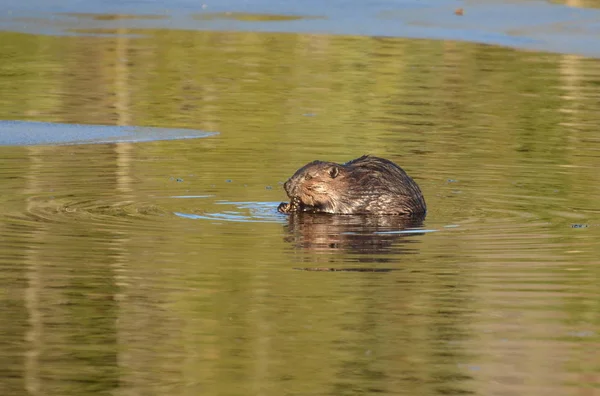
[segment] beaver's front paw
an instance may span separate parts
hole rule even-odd
[[[290,213],[292,211],[292,207],[291,203],[283,202],[279,204],[278,209],[277,207],[278,212],[286,214]]]
[[[304,208],[304,206],[301,201],[299,197],[293,197],[290,201],[289,203],[284,202],[279,205],[277,210],[281,213],[285,213],[287,214],[295,212],[302,212]]]

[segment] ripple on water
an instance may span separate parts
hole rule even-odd
[[[70,195],[49,197],[41,196],[34,196],[28,197],[26,207],[20,211],[9,211],[4,214],[11,222],[22,225],[27,223],[48,224],[86,223],[97,228],[128,227],[140,227],[142,221],[145,228],[147,224],[143,221],[153,219],[159,216],[163,216],[167,213],[158,206],[147,202],[115,201],[101,197],[87,199]]]
[[[196,214],[178,212],[174,212],[175,215],[184,218],[191,219],[212,220],[219,221],[240,222],[249,223],[247,222],[270,223],[284,223],[287,216],[282,214],[277,211],[277,207],[281,202],[240,202],[216,201],[216,205],[229,205],[236,208],[233,210],[225,210],[221,212]]]

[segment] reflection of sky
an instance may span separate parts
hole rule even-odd
[[[180,217],[197,220],[203,220],[237,222],[254,222],[285,223],[287,216],[277,212],[277,207],[280,202],[236,202],[220,201],[216,204],[225,205],[230,205],[232,210],[225,210],[221,212],[198,214],[191,214],[178,212],[174,212],[175,215]]]
[[[291,32],[364,35],[461,40],[600,57],[600,10],[574,8],[538,1],[477,1],[442,0],[436,1],[414,0],[314,0],[292,1],[270,0],[181,0],[161,1],[117,0],[93,1],[71,0],[32,0],[25,2],[0,0],[3,15],[0,19],[0,29],[36,33],[59,34],[75,34],[78,28],[89,34],[91,29],[140,28]],[[251,21],[225,17],[209,18],[197,18],[202,15],[225,12],[297,15],[315,18],[276,21]],[[60,13],[81,13],[159,15],[164,18],[98,20],[83,16],[67,16]],[[458,16],[453,13],[458,8],[464,8],[464,16]]]
[[[0,121],[0,145],[39,145],[108,143],[125,142],[139,142],[163,140],[201,138],[215,135],[215,133],[186,129],[152,128],[148,127],[130,127],[95,125],[86,125],[17,121]]]

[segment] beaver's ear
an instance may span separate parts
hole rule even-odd
[[[336,178],[339,173],[339,170],[337,166],[334,166],[329,169],[329,174],[331,178]]]

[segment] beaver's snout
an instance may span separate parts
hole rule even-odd
[[[289,197],[290,187],[290,180],[288,179],[284,184],[284,189],[288,195]]]
[[[296,194],[297,187],[297,183],[295,183],[290,177],[284,184],[284,189],[286,192],[289,198],[293,198]]]

